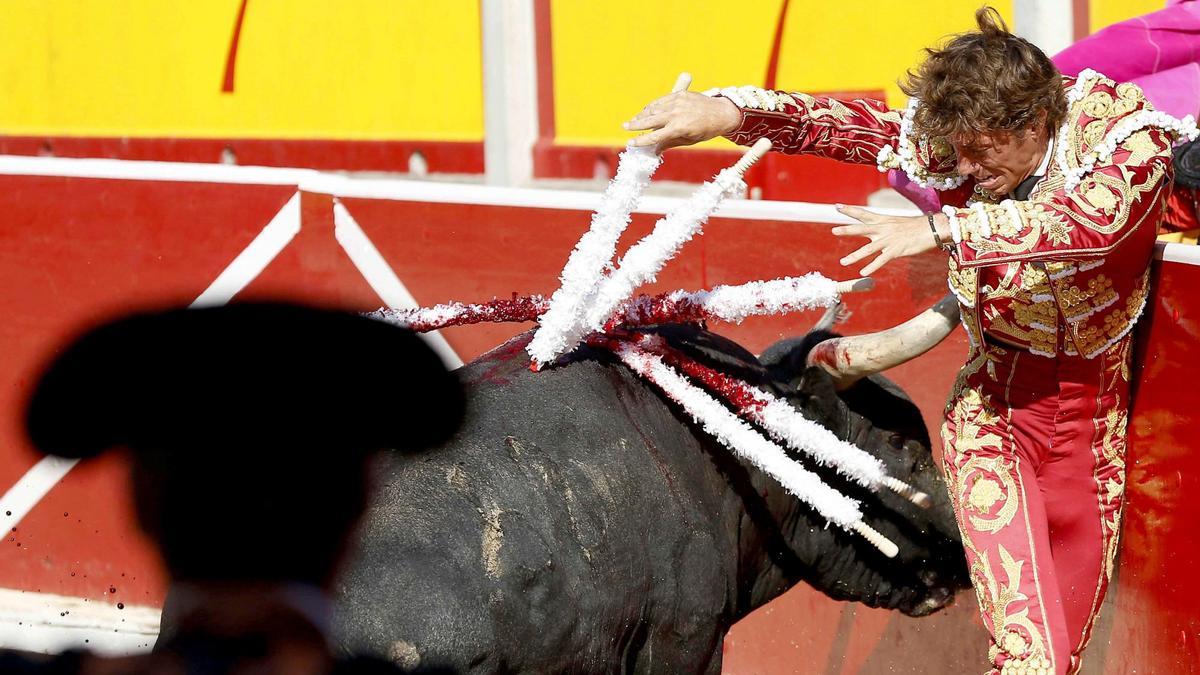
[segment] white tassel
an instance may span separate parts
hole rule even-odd
[[[961,243],[962,239],[962,231],[957,216],[957,209],[949,205],[942,206],[942,213],[948,217],[953,242],[957,245]]]
[[[549,307],[539,320],[539,327],[526,349],[536,362],[545,363],[574,348],[587,331],[584,322],[586,308],[593,303],[596,290],[613,258],[618,240],[630,222],[630,214],[636,206],[652,175],[661,163],[661,157],[650,148],[637,148],[630,146],[620,154],[617,173],[602,196],[601,205],[593,216],[590,229],[579,241],[570,256],[560,276],[561,285],[551,298]]]
[[[713,181],[704,184],[685,202],[657,222],[652,232],[632,247],[621,260],[619,267],[608,279],[603,281],[586,315],[586,326],[593,331],[600,330],[618,307],[641,285],[654,280],[665,263],[677,254],[681,247],[694,236],[727,195],[744,189],[743,173],[771,147],[768,139],[761,139],[733,166],[722,170]]]
[[[654,355],[632,345],[624,344],[617,349],[617,355],[627,366],[659,387],[682,407],[693,419],[722,444],[769,475],[790,493],[814,508],[819,514],[848,531],[858,533],[890,557],[895,556],[898,550],[894,544],[864,524],[858,503],[826,485],[818,476],[793,462],[782,448],[762,436],[711,396],[688,381]]]
[[[715,318],[732,323],[740,323],[747,317],[779,314],[832,306],[840,300],[839,284],[815,272],[799,277],[789,277],[768,281],[759,281],[738,285],[721,285],[714,288],[690,293],[676,292],[669,295],[672,301],[693,303]],[[637,314],[636,300],[626,313]]]

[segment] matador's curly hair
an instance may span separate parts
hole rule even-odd
[[[926,49],[927,59],[899,83],[903,92],[922,101],[915,112],[914,124],[920,132],[936,137],[970,140],[981,134],[1027,129],[1043,120],[1053,135],[1065,116],[1067,105],[1060,73],[1044,52],[1026,40],[1011,34],[996,9],[984,6],[975,13],[978,30],[956,35],[939,49]]]

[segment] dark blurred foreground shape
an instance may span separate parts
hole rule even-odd
[[[392,664],[368,658],[333,654],[326,639],[329,585],[367,499],[369,455],[383,447],[413,452],[445,441],[461,424],[464,403],[461,385],[426,345],[412,332],[352,314],[283,304],[242,304],[218,308],[177,309],[139,314],[101,325],[70,343],[47,367],[27,405],[27,433],[40,452],[70,458],[88,458],[115,446],[131,451],[134,499],[140,524],[158,545],[174,585],[164,612],[164,630],[154,654],[115,659],[73,652],[45,658],[12,654],[0,657],[0,672],[75,673],[398,673]]]

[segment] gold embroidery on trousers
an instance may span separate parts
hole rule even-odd
[[[1029,617],[1029,606],[1024,607],[1017,611],[1010,611],[1010,605],[1017,602],[1029,603],[1030,598],[1020,590],[1022,568],[1026,561],[1016,561],[1005,546],[999,545],[997,550],[1006,581],[1002,586],[997,582],[986,552],[975,551],[977,558],[970,571],[984,616],[990,623],[996,647],[991,653],[993,662],[997,661],[998,651],[1008,656],[1001,668],[1001,673],[1020,673],[1029,672],[1026,668],[1048,668],[1050,663],[1047,657],[1047,646],[1043,637]]]
[[[946,450],[946,481],[970,564],[969,570],[985,623],[994,638],[989,654],[994,662],[1002,661],[1000,673],[1048,675],[1051,671],[1047,640],[1030,618],[1031,598],[1021,591],[1021,574],[1027,562],[1015,558],[1002,543],[988,551],[980,550],[973,538],[980,533],[994,533],[1012,524],[1019,508],[1020,492],[1013,464],[1001,454],[1003,438],[993,430],[1004,423],[993,407],[989,397],[971,384],[972,378],[984,375],[996,381],[995,362],[1004,357],[1004,350],[986,348],[973,351],[954,388],[942,434]],[[997,569],[1004,573],[1003,583],[995,576]],[[995,562],[989,558],[989,552],[999,557]]]
[[[960,470],[960,489],[965,489],[967,484],[972,483],[968,494],[960,494],[960,501],[965,504],[963,511],[976,531],[994,533],[1010,525],[1018,509],[1017,487],[1013,478],[1011,464],[999,457],[976,457],[971,458]],[[999,437],[994,434],[978,435],[978,429],[968,424],[960,428],[959,441],[966,440],[968,435],[976,435],[969,441],[979,447],[992,445],[991,440],[996,439],[995,445],[999,447]],[[1003,500],[1001,507],[992,515],[992,508],[999,500]],[[977,513],[968,513],[968,507]]]
[[[1112,466],[1116,467],[1115,475],[1108,477],[1101,489],[1102,503],[1107,507],[1109,512],[1103,520],[1104,563],[1106,576],[1110,579],[1114,571],[1116,558],[1119,546],[1119,535],[1121,516],[1120,505],[1125,491],[1125,461],[1124,456],[1128,419],[1128,412],[1118,399],[1114,407],[1107,413],[1105,421],[1105,432],[1102,438],[1101,449],[1104,459]]]

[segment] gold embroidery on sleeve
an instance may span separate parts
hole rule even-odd
[[[1154,142],[1151,133],[1148,129],[1143,129],[1131,135],[1124,143],[1125,148],[1129,150],[1131,154],[1127,160],[1128,164],[1137,165],[1145,164],[1151,158],[1160,153],[1163,149],[1160,144]]]
[[[901,121],[901,115],[899,111],[891,110],[878,110],[868,106],[865,110],[879,121],[886,124],[899,124]]]

